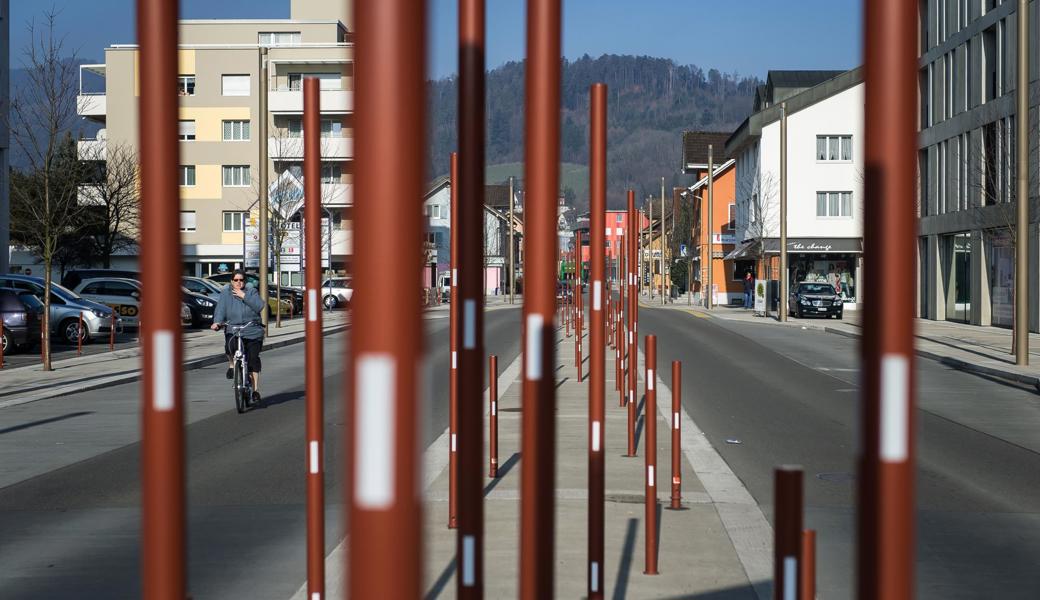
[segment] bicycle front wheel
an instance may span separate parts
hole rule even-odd
[[[247,402],[246,395],[248,392],[244,383],[244,372],[241,362],[236,361],[234,368],[234,392],[236,408],[237,412],[241,414],[245,412],[247,408]]]

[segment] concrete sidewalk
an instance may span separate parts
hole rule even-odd
[[[1016,366],[1014,356],[1010,354],[1012,333],[1010,329],[995,327],[985,327],[942,321],[915,319],[915,347],[918,355],[934,360],[956,369],[1034,387],[1040,391],[1040,334],[1029,333],[1030,367]],[[662,306],[658,302],[651,304],[655,308],[663,308],[691,312],[703,316],[727,320],[821,330],[840,335],[857,338],[862,336],[862,311],[845,311],[842,320],[789,317],[787,323],[780,323],[773,312],[767,317],[757,316],[751,311],[742,308],[718,307],[708,311],[701,306],[691,306],[678,302]],[[646,306],[647,300],[644,296],[641,300]]]
[[[613,351],[608,349],[606,392],[607,419],[604,428],[606,467],[606,539],[604,573],[605,590],[607,598],[690,598],[694,597],[769,598],[771,573],[771,529],[751,496],[683,411],[683,509],[676,511],[668,509],[670,492],[670,428],[671,394],[658,377],[658,437],[659,575],[644,575],[644,430],[642,416],[637,426],[639,449],[637,458],[624,457],[627,447],[627,410],[618,406],[619,393],[615,391]],[[557,347],[556,537],[555,560],[556,597],[579,598],[586,596],[588,411],[587,382],[578,383],[574,363],[574,337],[561,339]],[[520,471],[524,466],[520,452],[521,410],[521,385],[518,366],[502,373],[499,393],[499,478],[486,480],[485,493],[485,597],[492,598],[515,597],[518,588]],[[447,528],[448,475],[446,470],[437,475],[425,492],[426,599],[454,597],[456,532]],[[670,372],[668,357],[660,357],[659,369]],[[640,366],[639,399],[645,387]]]
[[[91,390],[136,380],[140,375],[141,346],[134,346],[113,351],[54,361],[52,372],[44,372],[39,364],[0,370],[0,408],[17,405],[71,393]],[[185,332],[183,340],[183,362],[185,370],[192,370],[224,361],[224,336],[207,330]],[[264,345],[265,350],[300,343],[304,340],[305,320],[295,319],[278,328],[271,324]],[[344,311],[323,312],[325,334],[339,332],[349,327],[351,313]]]

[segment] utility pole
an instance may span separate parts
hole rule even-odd
[[[1028,0],[1018,0],[1018,49],[1016,103],[1016,140],[1017,198],[1015,284],[1015,308],[1014,329],[1016,365],[1027,366],[1029,362],[1028,264],[1029,248],[1029,160],[1029,108],[1028,104],[1029,86],[1029,47]]]
[[[644,256],[646,257],[645,262],[641,259],[641,264],[645,264],[647,269],[648,279],[648,297],[652,301],[655,289],[653,269],[652,242],[654,228],[652,219],[653,207],[653,200],[652,196],[648,196],[647,200],[648,212],[648,231],[646,248]]]
[[[514,246],[514,193],[513,178],[511,175],[509,178],[509,271],[509,303],[514,304],[516,274],[515,269]]]
[[[706,300],[706,307],[709,311],[713,308],[714,300],[713,269],[714,254],[713,201],[713,174],[714,169],[713,156],[713,145],[709,143],[708,148],[707,203],[707,224],[708,242],[707,265]]]
[[[789,284],[787,246],[787,118],[786,103],[781,103],[780,132],[780,237],[779,245],[780,259],[780,270],[779,303],[778,318],[780,322],[786,322],[788,313],[788,290]]]
[[[666,304],[666,298],[665,293],[666,289],[665,272],[665,230],[665,195],[665,178],[661,177],[661,202],[660,206],[661,224],[661,232],[659,245],[661,254],[660,258],[661,294],[661,301],[662,305]]]
[[[267,89],[268,85],[267,70],[267,47],[261,47],[259,58],[259,72],[260,76],[259,89],[260,94],[259,101],[259,135],[260,135],[258,172],[260,193],[259,204],[259,238],[260,253],[259,276],[259,294],[263,302],[265,309],[269,309],[268,298],[268,283],[269,271],[268,264],[270,256],[268,177],[267,114]],[[260,315],[266,330],[269,320],[269,310],[263,310]],[[280,313],[280,303],[275,303],[279,308]]]

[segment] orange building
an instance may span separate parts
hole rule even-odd
[[[727,260],[723,258],[736,247],[735,214],[736,182],[735,161],[725,155],[725,142],[730,134],[719,132],[685,132],[683,138],[683,171],[694,175],[698,180],[681,194],[693,205],[693,285],[694,301],[704,304],[710,288],[714,305],[743,304],[743,278],[747,270],[754,270],[753,261]],[[710,226],[708,212],[708,157],[710,151],[714,173],[712,180],[712,212]],[[708,266],[711,260],[711,286],[708,285]]]

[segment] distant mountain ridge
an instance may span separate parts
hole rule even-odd
[[[608,206],[621,206],[626,189],[633,188],[638,199],[660,192],[660,177],[665,177],[666,188],[691,182],[680,171],[682,130],[732,131],[750,114],[755,88],[762,83],[758,78],[727,74],[690,65],[678,65],[670,59],[625,55],[604,55],[594,59],[586,55],[576,61],[563,60],[561,93],[561,162],[587,165],[589,86],[599,81],[608,85]],[[487,165],[523,162],[524,86],[524,62],[509,62],[487,73]],[[451,77],[428,82],[429,120],[427,173],[431,177],[446,173],[450,154],[455,148],[457,121],[457,78]],[[587,205],[585,190],[573,189],[579,209]]]

